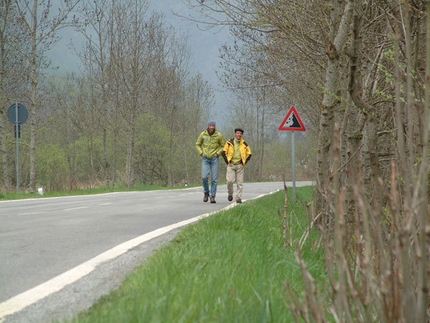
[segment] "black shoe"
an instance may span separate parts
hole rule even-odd
[[[242,200],[239,198],[237,198],[236,201],[236,203],[242,203]]]
[[[232,195],[228,195],[228,201],[232,201],[233,200],[233,196]]]
[[[204,195],[203,202],[207,202],[209,197],[209,194],[208,193],[204,193]]]
[[[210,198],[210,203],[216,203],[215,198],[216,197],[212,196]]]

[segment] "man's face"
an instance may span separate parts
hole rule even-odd
[[[239,141],[243,138],[242,137],[243,133],[240,131],[236,131],[235,134],[235,139]]]
[[[215,125],[210,125],[209,124],[208,129],[209,134],[213,134],[215,130]]]

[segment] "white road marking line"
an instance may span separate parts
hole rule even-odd
[[[130,240],[115,247],[64,273],[57,276],[50,280],[7,300],[0,304],[0,323],[3,322],[6,316],[13,314],[62,289],[66,286],[75,282],[95,270],[98,266],[123,254],[135,247],[145,242],[169,232],[175,229],[198,221],[199,220],[222,211],[227,210],[237,205],[235,202],[226,207],[216,211],[208,213],[158,229]],[[257,199],[266,195],[270,195],[280,190],[279,189],[268,194],[263,194],[253,198],[251,200]]]
[[[24,216],[31,215],[42,214],[46,212],[32,212],[30,213],[21,213],[17,215],[20,216]]]
[[[89,207],[86,206],[84,207],[78,207],[65,209],[62,211],[72,211],[81,209],[85,209]]]
[[[0,304],[0,322],[2,322],[6,316],[13,314],[38,301],[62,289],[66,286],[80,279],[95,270],[98,266],[123,254],[135,247],[145,242],[169,232],[177,228],[196,222],[201,219],[222,211],[232,208],[236,204],[232,204],[224,208],[214,212],[208,213],[180,222],[164,227],[130,240],[115,247],[64,273],[57,276],[50,280],[7,300]]]

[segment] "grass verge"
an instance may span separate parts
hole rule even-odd
[[[295,250],[284,246],[282,220],[278,213],[283,213],[284,192],[279,192],[274,194],[246,203],[204,219],[182,230],[171,243],[162,248],[129,276],[118,290],[103,298],[89,310],[70,321],[75,323],[92,322],[224,322],[291,322],[295,320],[287,307],[288,301],[284,287],[287,282],[301,295],[304,290],[300,270],[295,260]],[[297,188],[297,199],[295,203],[290,202],[287,212],[295,217],[293,235],[296,242],[300,239],[307,227],[307,217],[304,202],[312,200],[313,187]],[[313,248],[311,243],[305,243],[302,250],[302,256],[305,260],[311,273],[317,281],[326,281],[323,250]]]

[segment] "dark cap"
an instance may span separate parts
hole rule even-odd
[[[216,126],[216,125],[215,121],[211,121],[208,123],[208,127],[211,126]]]
[[[235,132],[239,131],[243,133],[244,133],[244,130],[241,128],[237,128],[234,130]]]

